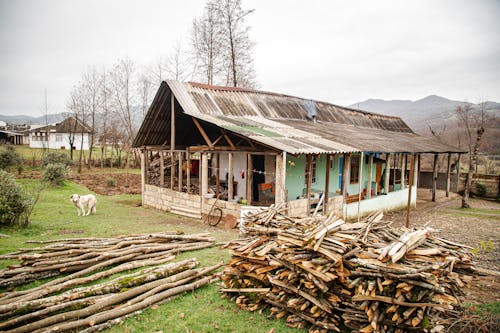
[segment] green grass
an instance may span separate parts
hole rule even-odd
[[[140,207],[141,195],[96,196],[98,201],[97,214],[78,218],[75,208],[69,200],[70,195],[74,193],[90,193],[89,189],[68,181],[62,187],[48,187],[44,189],[31,218],[31,224],[23,229],[15,227],[0,227],[0,232],[11,237],[0,238],[0,254],[11,252],[19,248],[38,245],[24,244],[28,240],[42,240],[81,237],[102,237],[164,231],[182,231],[187,234],[209,232],[218,241],[227,241],[238,236],[236,231],[226,231],[206,226],[199,221],[155,210]],[[227,299],[221,299],[216,283],[180,296],[154,309],[148,309],[141,314],[128,319],[122,324],[107,330],[109,332],[154,332],[158,331],[183,333],[191,331],[196,332],[267,332],[273,328],[277,332],[292,332],[301,333],[307,331],[287,328],[284,320],[267,319],[266,315],[239,310],[235,304]],[[227,262],[231,257],[227,250],[215,247],[196,251],[180,253],[176,260],[195,257],[199,260],[202,266],[208,266],[222,261]],[[19,180],[26,188],[38,185],[36,180]],[[16,262],[14,260],[0,261],[0,269]],[[34,282],[19,289],[32,288],[46,281]],[[107,280],[117,277],[112,275]]]
[[[491,314],[500,315],[500,302],[494,302],[492,303],[480,304],[464,303],[463,305],[469,308],[475,313],[479,315],[484,315]]]

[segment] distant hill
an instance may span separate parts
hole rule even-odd
[[[436,132],[441,133],[444,127],[443,139],[449,143],[455,145],[464,145],[465,137],[459,143],[457,134],[458,128],[455,108],[467,102],[451,100],[437,95],[431,95],[415,101],[407,100],[393,100],[371,99],[350,105],[349,108],[364,110],[376,113],[400,117],[416,132],[425,135],[430,135],[430,126]],[[500,136],[500,103],[489,101],[486,104],[486,109],[493,119],[489,123],[482,145],[483,151],[498,154],[500,150],[497,143]],[[474,109],[480,106],[476,104],[470,103]]]
[[[45,116],[36,117],[24,115],[16,115],[12,116],[6,115],[0,115],[0,120],[5,122],[8,124],[45,124],[46,122]],[[66,112],[61,112],[63,113],[49,114],[46,121],[50,124],[59,122],[63,120],[70,115]]]

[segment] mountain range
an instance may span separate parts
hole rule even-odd
[[[24,115],[15,115],[11,116],[7,115],[0,115],[0,121],[3,121],[8,124],[14,124],[18,125],[23,124],[34,124],[45,125],[46,123],[50,124],[57,123],[63,120],[70,115],[66,112],[60,112],[62,113],[48,114],[46,120],[44,116],[36,117]]]

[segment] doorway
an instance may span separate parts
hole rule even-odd
[[[252,167],[253,171],[252,176],[252,202],[259,202],[260,200],[259,194],[260,184],[265,183],[265,164],[264,155],[252,155]]]

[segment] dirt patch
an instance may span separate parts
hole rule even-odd
[[[86,173],[84,174],[74,174],[69,177],[70,180],[74,182],[85,186],[96,193],[102,195],[131,194],[141,194],[141,174],[109,173],[96,173],[92,174]]]
[[[453,193],[450,198],[446,198],[444,192],[438,191],[437,203],[430,201],[430,190],[419,189],[417,207],[410,212],[410,227],[421,227],[426,225],[438,230],[437,236],[472,247],[472,251],[476,254],[475,261],[476,266],[492,270],[500,271],[500,202],[472,198],[470,202],[472,209],[461,209],[461,198]],[[470,288],[464,290],[466,294],[466,301],[474,303],[487,303],[500,301],[500,279],[488,276],[475,278]],[[385,214],[384,220],[393,221],[393,226],[404,226],[406,219],[406,211],[398,211]]]

